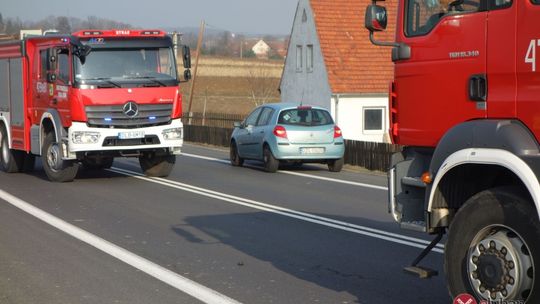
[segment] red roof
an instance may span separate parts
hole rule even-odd
[[[366,7],[371,4],[371,0],[310,0],[323,55],[327,69],[330,87],[333,93],[388,93],[389,82],[393,79],[393,64],[391,60],[391,48],[372,45],[369,39],[369,32],[364,26],[364,19]],[[389,19],[387,31],[374,34],[377,40],[395,41],[395,26],[397,10],[397,0],[380,2],[387,7]]]

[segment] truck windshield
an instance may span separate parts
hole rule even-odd
[[[75,81],[81,84],[91,84],[96,82],[105,81],[111,82],[117,84],[139,82],[147,82],[162,85],[177,81],[177,73],[173,53],[171,48],[158,48],[116,49],[112,48],[110,49],[95,49],[82,61],[78,58],[75,59]]]

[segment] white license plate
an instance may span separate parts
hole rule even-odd
[[[313,154],[321,154],[325,153],[325,148],[313,148],[309,147],[311,148],[300,148],[300,154],[306,155]]]
[[[118,134],[118,138],[121,139],[131,139],[144,138],[145,136],[145,135],[144,131],[131,131],[127,132],[119,132]]]

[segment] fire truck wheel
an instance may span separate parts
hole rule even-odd
[[[344,164],[344,160],[343,158],[339,158],[341,159],[333,160],[328,162],[328,168],[330,172],[340,172],[342,169]]]
[[[142,169],[145,175],[155,177],[167,177],[170,173],[175,165],[176,159],[176,155],[167,155],[159,156],[152,153],[147,153],[139,156],[139,162]]]
[[[73,181],[78,171],[79,166],[77,162],[73,160],[62,160],[61,157],[60,145],[56,141],[54,134],[51,132],[46,135],[43,146],[42,157],[42,161],[44,170],[49,179],[54,182],[68,182]]]
[[[445,246],[445,261],[444,266],[450,293],[454,297],[465,292],[484,300],[495,300],[518,301],[530,303],[540,303],[540,277],[536,276],[540,269],[540,224],[537,211],[528,195],[523,195],[516,188],[505,187],[486,190],[470,198],[457,213],[450,227],[448,240]]]
[[[7,134],[6,130],[2,127],[0,127],[0,166],[3,172],[12,173],[18,172],[22,171],[25,153],[21,151],[14,150],[9,148],[9,143]]]

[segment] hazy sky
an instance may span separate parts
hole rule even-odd
[[[5,17],[19,17],[24,21],[29,20],[36,21],[50,15],[84,18],[88,16],[97,16],[131,24],[135,26],[154,28],[161,27],[167,27],[198,26],[203,19],[209,24],[215,27],[233,32],[280,34],[289,34],[292,24],[298,0],[159,0],[125,1],[103,0],[1,0],[0,13]]]

